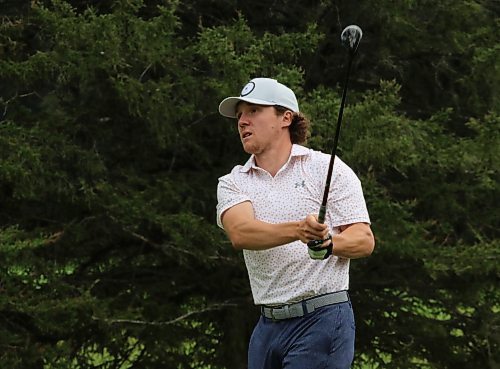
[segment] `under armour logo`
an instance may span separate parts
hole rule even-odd
[[[301,182],[296,182],[295,184],[295,188],[301,187],[305,187],[305,182],[304,180]]]

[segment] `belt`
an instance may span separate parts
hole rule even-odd
[[[321,307],[345,302],[349,301],[349,297],[348,292],[344,290],[310,298],[296,303],[275,307],[265,306],[261,306],[261,314],[268,319],[279,320],[300,317],[312,312]]]

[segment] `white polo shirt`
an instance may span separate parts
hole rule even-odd
[[[250,201],[257,219],[271,224],[302,220],[309,214],[317,214],[321,203],[330,157],[331,156],[299,145],[293,145],[289,159],[273,178],[268,172],[256,166],[253,154],[244,166],[235,166],[229,174],[219,178],[218,190],[217,223],[222,229],[221,215],[228,209],[242,202]],[[348,289],[349,283],[349,259],[332,256],[325,260],[314,260],[309,257],[306,244],[296,241],[280,246],[261,251],[243,250],[254,301],[257,305],[273,305],[291,303],[313,296]],[[329,226],[333,234],[338,233],[338,226],[360,222],[370,223],[360,182],[354,172],[336,156],[332,178],[325,221]]]

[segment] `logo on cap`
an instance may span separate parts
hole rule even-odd
[[[242,90],[240,96],[243,97],[249,94],[253,91],[255,87],[255,83],[254,82],[250,82],[246,84]]]

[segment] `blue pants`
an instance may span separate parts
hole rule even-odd
[[[346,369],[350,368],[354,355],[355,325],[351,301],[322,307],[302,317],[274,321],[261,316],[254,330],[250,340],[248,356],[248,369]]]

